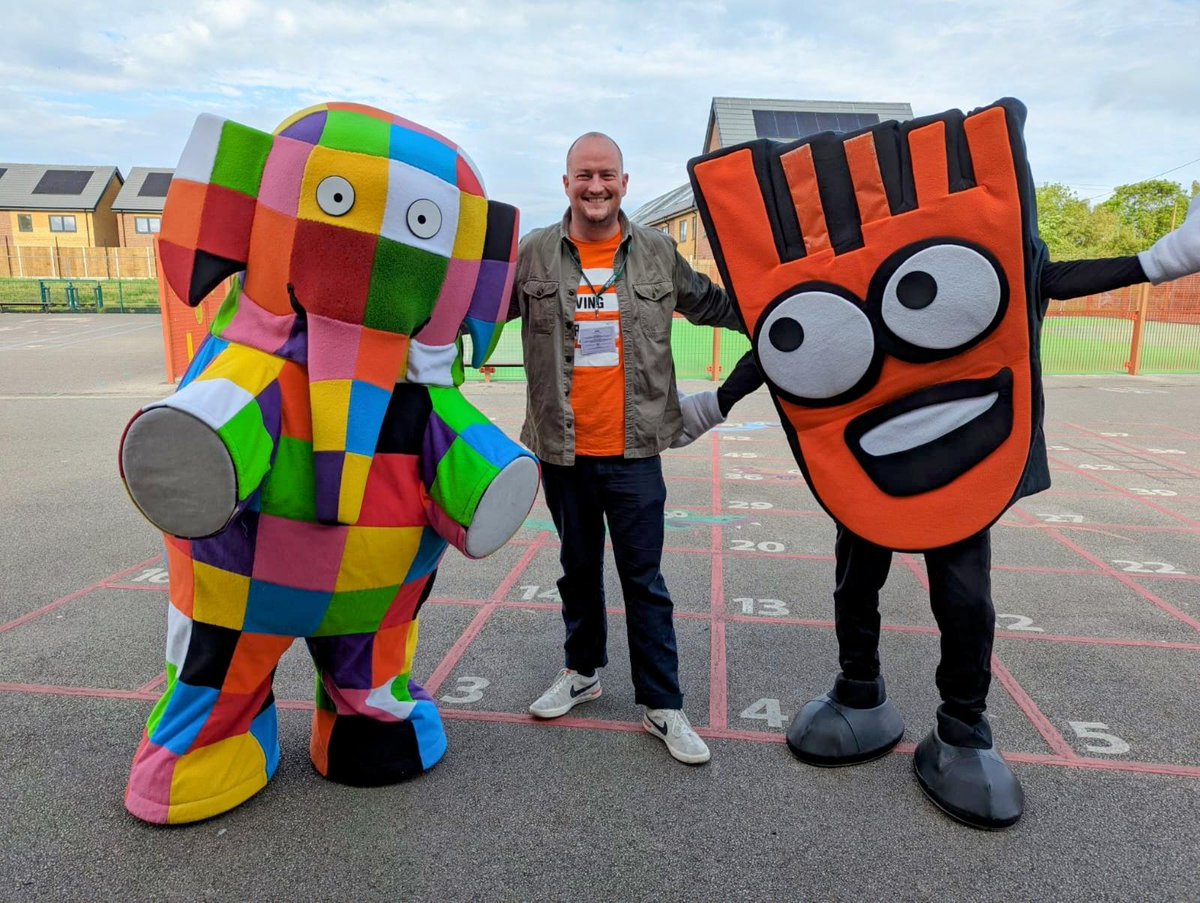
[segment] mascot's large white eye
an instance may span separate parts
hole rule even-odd
[[[846,298],[828,291],[812,290],[787,297],[773,307],[761,323],[756,337],[758,357],[767,378],[781,390],[801,400],[822,401],[840,396],[854,388],[867,374],[876,355],[874,335],[869,319],[860,307]]]
[[[353,207],[355,200],[354,188],[348,180],[339,176],[329,176],[322,180],[317,187],[316,195],[317,203],[324,212],[332,216],[340,217],[348,213]]]
[[[973,248],[958,244],[936,244],[917,251],[901,263],[889,277],[880,300],[882,318],[889,331],[903,341],[922,349],[944,351],[967,345],[987,332],[996,320],[1004,298],[1001,277],[992,261]]]
[[[407,224],[412,233],[419,238],[426,239],[434,237],[441,228],[442,220],[441,210],[434,201],[427,199],[418,199],[409,206],[407,213]]]

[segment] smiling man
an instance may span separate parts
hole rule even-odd
[[[623,592],[636,702],[646,708],[642,726],[664,742],[673,758],[692,765],[707,762],[711,754],[682,711],[672,602],[660,570],[666,490],[659,456],[681,433],[696,411],[683,411],[677,396],[670,342],[672,315],[676,310],[693,323],[742,329],[726,293],[685,264],[669,235],[631,223],[620,208],[628,183],[619,146],[607,135],[589,131],[568,149],[563,185],[570,204],[561,222],[530,233],[521,241],[510,316],[521,316],[528,399],[522,440],[540,458],[546,499],[561,541],[562,578],[558,581],[566,630],[565,667],[529,710],[537,717],[556,718],[601,694],[597,670],[607,664],[603,561],[606,519]]]

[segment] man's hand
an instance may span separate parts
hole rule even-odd
[[[683,416],[684,430],[669,447],[676,448],[687,446],[716,425],[724,422],[726,418],[721,412],[717,399],[716,391],[712,390],[691,395],[687,395],[676,389]]]
[[[1137,255],[1148,278],[1155,285],[1200,271],[1200,194],[1192,198],[1184,223],[1176,230],[1162,237],[1150,248]]]

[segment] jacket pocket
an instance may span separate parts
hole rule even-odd
[[[527,280],[521,288],[527,299],[527,311],[525,315],[529,318],[532,330],[540,334],[549,335],[553,333],[555,324],[560,317],[560,306],[558,296],[559,282],[536,280]]]
[[[670,297],[674,285],[668,281],[636,284],[632,287],[638,299],[637,318],[644,334],[648,337],[660,339],[669,336],[673,309]]]

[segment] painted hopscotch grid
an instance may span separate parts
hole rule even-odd
[[[1062,422],[1050,425],[1053,489],[1018,504],[994,529],[994,577],[1019,576],[1051,581],[1099,580],[1152,610],[1173,627],[1172,639],[1049,631],[1026,613],[1010,613],[999,596],[991,707],[995,708],[1000,687],[1050,752],[1003,749],[1007,760],[1032,765],[1200,779],[1200,749],[1189,749],[1186,764],[1133,757],[1133,747],[1105,722],[1066,721],[1075,736],[1069,740],[1061,721],[1049,716],[1004,661],[1021,648],[1064,648],[1077,658],[1099,650],[1152,650],[1183,655],[1200,667],[1200,610],[1185,611],[1200,594],[1200,560],[1173,563],[1167,555],[1113,558],[1103,539],[1140,537],[1148,550],[1163,542],[1177,550],[1200,549],[1200,469],[1190,464],[1200,452],[1200,434],[1165,424],[1111,425]],[[777,699],[758,699],[731,719],[728,627],[753,626],[775,631],[833,631],[832,618],[793,617],[786,600],[728,596],[728,566],[765,559],[832,571],[832,527],[805,487],[779,428],[765,423],[730,424],[690,447],[664,456],[668,493],[668,519],[691,528],[666,532],[665,561],[709,568],[710,596],[706,610],[677,608],[676,619],[708,627],[708,722],[696,728],[705,739],[782,744],[785,718]],[[431,597],[426,604],[475,612],[424,683],[441,700],[443,716],[450,720],[519,724],[537,728],[641,732],[638,722],[569,716],[541,722],[525,713],[473,708],[490,681],[465,675],[447,685],[461,665],[469,664],[473,645],[499,611],[559,613],[554,587],[521,583],[540,554],[556,552],[558,545],[540,499],[524,529],[508,546],[517,559],[487,598]],[[159,558],[140,562],[0,625],[0,635],[17,630],[101,590],[166,593],[165,574]],[[165,679],[162,675],[129,689],[11,682],[0,682],[0,692],[155,702]],[[1007,563],[1001,547],[1027,539],[1071,562],[1071,566]],[[819,524],[828,540],[828,551],[788,551],[788,539],[804,526]],[[889,587],[905,572],[924,589],[929,588],[920,556],[897,554]],[[1137,523],[1115,522],[1073,512],[1091,505],[1109,506],[1118,499]],[[886,622],[884,636],[938,637],[932,624]],[[764,526],[778,539],[760,540],[735,536],[744,525]],[[309,699],[278,699],[282,708],[312,709]],[[770,730],[745,729],[730,723],[749,719],[766,721]],[[896,750],[910,755],[916,744],[904,742]],[[882,600],[881,611],[888,620],[890,600]],[[623,617],[623,608],[612,606],[609,615]],[[782,495],[795,502],[791,507],[778,504]],[[511,434],[518,424],[498,421]]]

